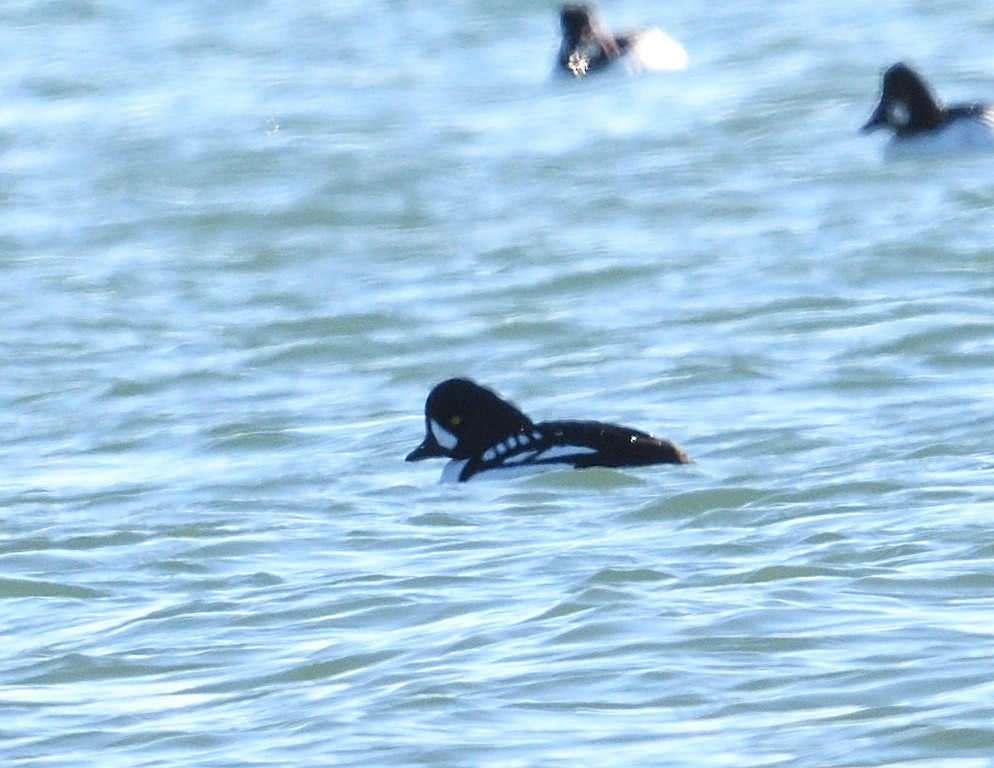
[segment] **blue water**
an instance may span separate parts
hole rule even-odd
[[[0,756],[6,766],[282,766],[286,765],[537,766],[894,766],[971,768],[994,764],[994,534],[991,524],[994,331],[994,157],[884,162],[881,137],[856,133],[875,103],[882,69],[900,58],[915,62],[947,100],[994,99],[994,22],[985,3],[744,3],[713,8],[623,0],[601,9],[613,27],[658,23],[689,51],[686,72],[557,84],[548,79],[557,45],[556,5],[376,2],[296,6],[264,1],[233,5],[191,1],[160,4],[74,1],[0,4],[0,302],[0,498],[3,510],[0,543]],[[643,428],[684,445],[695,465],[553,473],[501,482],[439,485],[440,462],[403,463],[423,434],[423,401],[432,385],[451,375],[469,375],[500,391],[537,419],[596,418]]]

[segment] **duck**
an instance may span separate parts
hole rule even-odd
[[[560,20],[562,39],[556,63],[556,71],[569,77],[578,78],[610,69],[620,69],[630,74],[648,71],[679,70],[687,66],[687,54],[683,47],[657,27],[646,27],[615,34],[608,30],[594,6],[585,4],[566,4],[560,8]]]
[[[994,109],[991,105],[979,102],[944,105],[922,75],[905,62],[899,62],[889,67],[883,74],[880,100],[867,122],[860,128],[864,134],[887,128],[893,134],[884,151],[890,156],[902,153],[936,155],[975,151],[994,151]]]
[[[442,472],[441,482],[464,482],[482,475],[519,474],[538,470],[599,467],[619,468],[661,464],[693,464],[685,451],[675,443],[632,428],[590,420],[568,420],[535,422],[514,405],[489,388],[467,378],[450,378],[432,387],[425,404],[425,436],[422,442],[406,456],[406,461],[413,462],[431,458],[446,458],[450,460]]]

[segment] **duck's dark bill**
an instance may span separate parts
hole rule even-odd
[[[869,133],[881,128],[886,127],[887,123],[885,105],[881,103],[875,110],[867,122],[859,129],[864,133]]]
[[[432,458],[444,456],[437,442],[433,439],[431,435],[427,435],[425,439],[418,447],[408,454],[405,460],[411,462],[428,458]]]

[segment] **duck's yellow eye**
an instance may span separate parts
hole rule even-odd
[[[457,414],[453,414],[450,418],[449,422],[450,426],[457,427],[461,422],[461,416]]]

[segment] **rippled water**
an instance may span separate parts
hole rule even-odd
[[[994,326],[994,158],[883,162],[880,137],[858,136],[886,64],[912,59],[947,99],[994,98],[993,21],[984,3],[748,3],[716,8],[624,0],[601,9],[613,26],[658,22],[689,50],[686,73],[556,84],[547,80],[556,43],[555,5],[379,2],[299,6],[257,1],[238,8],[192,1],[162,4],[56,2],[0,4],[0,200],[1,498],[0,753],[6,766],[478,765],[483,766],[991,766],[994,753],[994,533],[991,529]],[[423,399],[434,382],[468,374],[500,390],[538,419],[581,417],[628,423],[682,443],[694,466],[560,472],[502,482],[439,485],[440,464],[402,462],[422,436]]]

